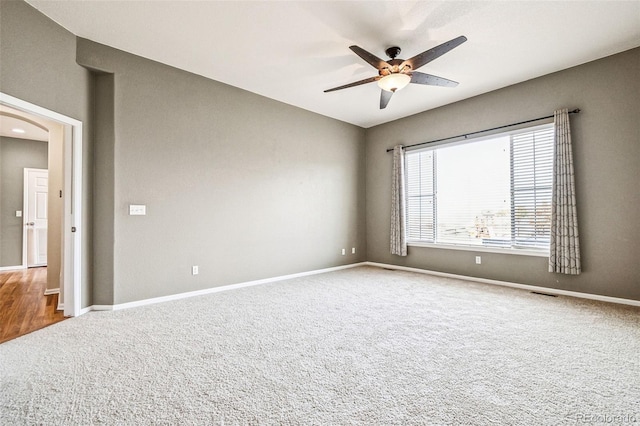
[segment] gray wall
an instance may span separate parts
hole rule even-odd
[[[92,287],[91,207],[92,161],[93,161],[90,120],[91,111],[90,98],[92,80],[91,73],[76,63],[76,37],[40,13],[23,1],[0,1],[0,91],[10,95],[76,119],[83,122],[84,143],[83,148],[83,203],[85,207],[82,220],[83,234],[82,248],[83,252],[82,307],[92,305],[91,295]]]
[[[367,179],[367,260],[465,275],[631,299],[640,300],[640,221],[637,216],[640,209],[640,115],[640,48],[629,51],[403,119],[368,129],[366,133]],[[577,187],[579,228],[584,272],[579,277],[547,273],[547,258],[416,247],[409,247],[409,256],[403,258],[389,254],[390,190],[392,158],[385,150],[399,143],[407,145],[483,129],[551,114],[556,108],[581,108],[583,112],[571,117]],[[482,254],[482,265],[474,265],[475,254]]]
[[[92,69],[113,73],[112,77],[100,77],[96,91],[96,116],[104,117],[96,128],[96,184],[95,289],[96,303],[119,303],[352,263],[365,260],[364,130],[192,74],[86,40],[78,39],[78,62]],[[146,204],[147,216],[128,216],[128,204]],[[191,276],[191,265],[200,266],[199,276]],[[102,224],[113,222],[113,237],[108,226],[100,230]],[[113,282],[113,295],[104,287]],[[357,247],[357,255],[351,255],[351,247]],[[347,248],[347,256],[341,256],[341,248]],[[109,265],[113,251],[113,270]]]
[[[0,137],[0,196],[2,200],[0,210],[1,221],[0,226],[0,267],[22,265],[22,257],[23,217],[16,217],[15,211],[23,209],[24,177],[24,168],[31,168],[48,169],[48,143],[46,142],[4,137]]]
[[[94,265],[94,286],[93,291],[95,304],[112,304],[114,299],[114,165],[114,143],[115,139],[114,128],[114,81],[113,74],[101,73],[96,75],[94,83],[94,104],[92,120],[94,124],[94,157],[99,160],[94,163],[94,203],[93,208],[98,218],[94,223],[93,241]]]
[[[0,6],[0,91],[80,120],[84,123],[83,306],[124,302],[367,260],[640,300],[640,273],[636,263],[640,222],[634,217],[639,205],[639,119],[638,49],[367,130],[326,118],[216,82],[75,37],[22,1],[1,1]],[[555,107],[581,107],[585,112],[572,118],[578,186],[580,224],[585,272],[579,278],[547,274],[545,258],[483,253],[483,265],[473,265],[474,252],[412,248],[407,259],[388,255],[390,157],[384,150],[398,143],[409,144],[549,114]],[[127,216],[127,206],[132,203],[147,204],[148,216]],[[356,246],[359,254],[340,256],[340,249]],[[200,265],[200,276],[190,276],[190,265]],[[94,220],[97,236],[92,237]]]

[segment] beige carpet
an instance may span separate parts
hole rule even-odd
[[[640,422],[640,309],[562,297],[554,298],[512,289],[369,267],[358,268],[115,312],[93,312],[0,345],[0,424],[211,424],[215,425],[258,424],[368,425],[467,424],[615,424]]]

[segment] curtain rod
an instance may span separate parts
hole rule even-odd
[[[505,125],[483,130],[468,133],[450,137],[409,145],[404,147],[405,149],[429,144],[462,137],[467,138],[468,136],[495,130],[497,130],[522,124],[524,124],[542,120],[555,117],[552,115],[542,117],[515,123]],[[576,114],[580,112],[580,109],[575,109],[567,112],[570,114]],[[395,149],[391,148],[386,150],[387,152],[391,152]]]

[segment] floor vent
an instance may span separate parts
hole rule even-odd
[[[541,292],[531,291],[532,294],[542,295],[544,296],[553,297],[557,297],[557,295],[553,294],[543,293]]]

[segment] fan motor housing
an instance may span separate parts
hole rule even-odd
[[[379,70],[379,75],[383,75],[382,76],[403,71],[404,73],[411,70],[410,64],[406,64],[403,59],[393,59],[386,62],[392,67],[391,68],[385,67]],[[405,63],[405,67],[401,70],[399,65]]]
[[[385,52],[391,59],[394,59],[400,54],[401,50],[400,48],[396,46],[392,46],[392,47],[387,48]]]

